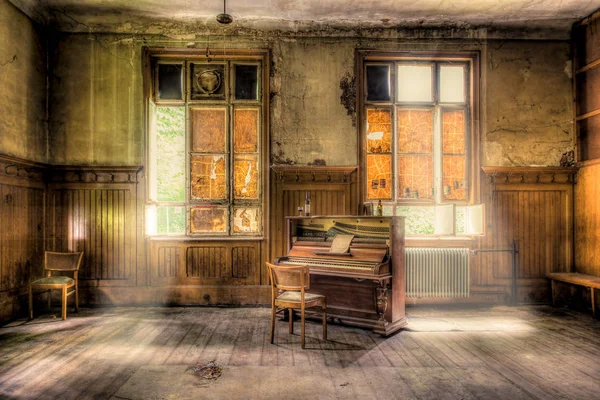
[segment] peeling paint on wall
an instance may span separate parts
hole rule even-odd
[[[356,128],[356,77],[346,73],[340,80],[340,88],[342,91],[340,98],[341,103],[347,111],[347,115],[351,116],[352,120],[352,126]]]

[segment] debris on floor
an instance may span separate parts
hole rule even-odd
[[[206,363],[198,363],[193,369],[196,374],[205,379],[216,379],[220,377],[222,373],[222,367],[216,364],[214,359]]]

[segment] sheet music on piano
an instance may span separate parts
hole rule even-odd
[[[336,234],[332,242],[328,252],[315,252],[314,255],[325,255],[348,256],[352,255],[348,252],[354,235],[344,234]]]

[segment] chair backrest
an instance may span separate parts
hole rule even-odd
[[[50,271],[78,271],[82,262],[83,252],[55,252],[45,251],[44,262],[45,270]]]
[[[281,290],[298,291],[306,290],[310,289],[310,283],[309,266],[279,266],[266,262],[268,267],[271,280],[272,289],[276,288]]]

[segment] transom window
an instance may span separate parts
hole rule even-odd
[[[363,54],[362,63],[361,101],[363,182],[363,199],[366,204],[382,202],[385,215],[405,215],[407,219],[407,233],[418,234],[433,234],[436,229],[434,206],[455,204],[456,233],[464,233],[463,207],[473,202],[473,145],[474,55],[406,57],[387,54],[373,55]]]
[[[263,95],[264,71],[264,55],[237,55],[228,53],[227,55],[195,55],[161,54],[150,58],[152,83],[148,112],[148,185],[146,230],[149,235],[235,236],[261,236],[263,228],[263,197],[265,157],[265,108]]]

